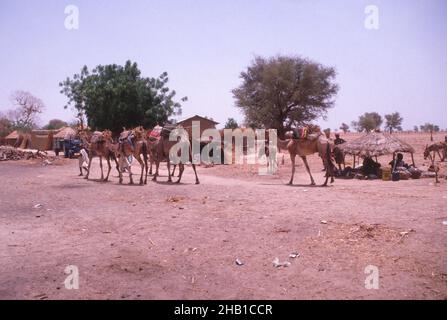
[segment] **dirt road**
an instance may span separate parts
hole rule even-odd
[[[77,176],[76,159],[61,165],[45,166],[20,162],[1,163],[0,264],[0,298],[6,299],[327,299],[414,298],[419,299],[447,299],[447,226],[442,224],[447,218],[447,182],[435,187],[431,178],[396,182],[337,180],[334,186],[326,188],[308,186],[308,179],[301,164],[295,181],[303,185],[285,186],[289,169],[282,168],[277,176],[259,176],[232,166],[199,167],[200,185],[193,185],[194,179],[188,166],[182,185],[172,185],[150,181],[146,186],[118,186],[115,169],[110,183],[87,181]],[[64,287],[65,267],[75,265],[79,271],[79,290],[69,290]],[[377,266],[379,273],[379,289],[365,289],[365,269],[368,265]],[[314,158],[311,165],[317,181],[322,182],[321,163]],[[290,261],[290,267],[273,267],[272,260]],[[93,179],[99,177],[98,166],[94,163]],[[301,256],[294,258],[288,256],[297,251]],[[240,266],[235,263],[236,258],[244,263]]]

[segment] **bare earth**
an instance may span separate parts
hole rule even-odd
[[[211,168],[199,167],[200,184],[195,186],[191,168],[187,166],[182,185],[166,184],[166,171],[157,183],[149,181],[147,186],[118,185],[116,169],[112,171],[110,182],[87,181],[78,176],[77,160],[62,160],[50,166],[22,161],[0,163],[1,190],[0,197],[0,299],[447,299],[447,225],[442,225],[447,219],[447,180],[441,178],[441,184],[435,186],[433,178],[394,182],[347,180],[338,179],[330,188],[312,187],[300,161],[294,186],[285,186],[291,172],[287,154],[286,162],[275,176],[259,176],[254,166],[216,166]],[[426,134],[401,134],[402,138],[417,148],[417,165],[429,164],[420,157],[425,144],[430,142]],[[64,288],[65,269],[69,265],[78,266],[80,281],[78,291]],[[379,289],[365,289],[365,267],[369,265],[378,266],[380,276]],[[323,182],[322,161],[315,155],[309,162],[318,184]],[[271,262],[276,258],[292,263],[289,267],[275,268]],[[99,164],[95,161],[91,178],[99,178]],[[296,258],[288,257],[293,251],[301,254]],[[443,174],[447,173],[447,165],[441,164]],[[380,159],[383,165],[390,160],[385,157]],[[236,258],[243,262],[242,266],[235,264]],[[444,138],[438,134],[436,142]]]

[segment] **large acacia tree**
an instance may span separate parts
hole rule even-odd
[[[256,57],[250,66],[239,75],[243,83],[232,91],[236,102],[236,106],[242,109],[247,124],[253,127],[268,128],[276,128],[280,137],[290,128],[307,123],[319,117],[325,117],[327,110],[333,106],[335,96],[338,91],[338,85],[334,83],[336,73],[334,68],[324,66],[310,60],[295,56],[277,56],[270,58]]]
[[[82,68],[81,73],[73,76],[60,83],[62,93],[68,97],[68,103],[65,108],[70,106],[74,108],[77,118],[83,123],[85,117],[91,128],[100,130],[109,129],[116,134],[120,132],[124,126],[128,128],[140,125],[147,127],[152,127],[158,123],[165,124],[170,116],[181,113],[181,104],[173,100],[176,92],[167,88],[168,76],[166,72],[157,78],[142,77],[137,65],[128,60],[124,66],[114,64],[110,65],[99,65],[90,72],[86,66]],[[186,101],[186,96],[180,101]]]

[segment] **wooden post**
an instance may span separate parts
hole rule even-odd
[[[353,170],[355,168],[356,164],[356,157],[354,153],[353,158]]]
[[[414,155],[415,154],[411,153],[412,163],[414,167],[416,167],[415,164]]]

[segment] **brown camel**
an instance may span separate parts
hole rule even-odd
[[[108,181],[108,179],[111,169],[110,159],[114,159],[117,166],[117,170],[119,171],[117,161],[115,155],[116,147],[113,143],[111,130],[106,130],[102,132],[97,131],[93,133],[90,141],[88,150],[89,156],[88,171],[85,177],[88,181],[92,160],[95,156],[100,158],[101,178],[102,181]],[[108,168],[107,176],[104,179],[102,160],[103,156],[107,160]]]
[[[328,140],[323,133],[319,132],[310,135],[306,138],[296,139],[282,140],[278,138],[278,149],[286,149],[289,151],[292,165],[292,174],[289,183],[292,186],[295,172],[295,159],[297,155],[301,157],[311,180],[311,185],[315,185],[315,182],[310,170],[306,157],[315,153],[319,153],[320,157],[322,158],[326,173],[326,179],[323,186],[327,186],[329,177],[331,177],[331,183],[334,183],[334,165],[331,156],[331,147]]]
[[[141,167],[140,184],[147,184],[148,164],[148,152],[147,143],[145,137],[145,130],[140,126],[130,131],[125,130],[120,134],[118,150],[119,156],[119,183],[121,184],[123,180],[122,173],[124,171],[125,163],[129,157],[133,156],[137,160]],[[131,170],[131,166],[127,166],[130,180],[129,184],[134,184]],[[144,170],[145,172],[144,179],[143,178]],[[142,160],[141,155],[144,155]]]
[[[441,160],[441,162],[444,161],[447,154],[447,143],[445,142],[439,142],[431,145],[426,145],[426,147],[424,151],[424,159],[430,158],[432,162],[433,165],[435,161],[436,152]],[[444,156],[441,156],[440,152],[442,152]]]
[[[170,167],[171,160],[169,156],[170,149],[181,139],[179,138],[177,142],[175,141],[170,141],[169,138],[170,132],[175,128],[163,128],[160,138],[157,140],[148,140],[148,148],[151,159],[155,162],[156,166],[155,173],[153,177],[153,181],[156,181],[159,174],[159,168],[160,162],[165,161],[167,162],[168,176],[168,182],[172,182]],[[197,174],[195,165],[192,161],[192,155],[191,144],[189,140],[183,142],[188,144],[189,152],[189,161],[191,161],[193,170],[194,170],[196,180],[196,184],[200,184]],[[184,170],[184,163],[180,162],[179,164],[179,174],[178,179],[175,183],[180,183]],[[182,156],[179,153],[178,156]]]

